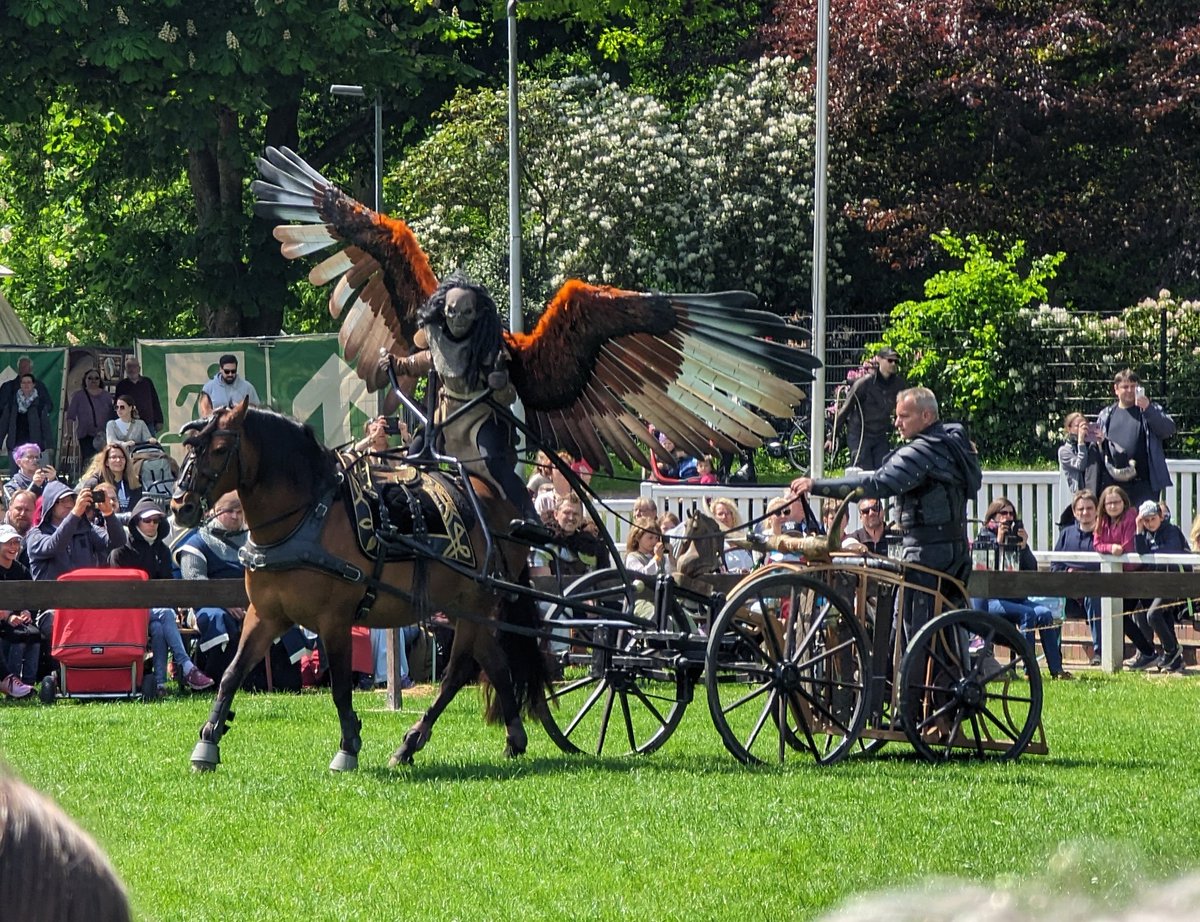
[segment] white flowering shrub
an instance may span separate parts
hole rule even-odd
[[[527,305],[540,307],[569,276],[631,288],[681,291],[748,288],[782,313],[807,307],[810,301],[814,130],[807,74],[793,62],[779,58],[758,60],[745,74],[726,73],[716,82],[709,97],[688,112],[675,113],[659,101],[596,76],[521,84],[523,288]],[[500,304],[508,297],[507,102],[503,91],[461,93],[442,113],[443,125],[413,151],[389,178],[389,198],[397,200],[440,273],[460,267],[491,288]],[[839,225],[830,224],[830,266],[835,272]]]

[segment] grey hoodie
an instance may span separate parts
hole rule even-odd
[[[79,492],[57,480],[48,484],[43,492],[41,513],[26,537],[26,549],[29,555],[31,574],[35,580],[53,580],[62,574],[86,567],[106,567],[110,550],[126,545],[127,535],[115,516],[108,516],[101,525],[69,512],[56,527],[51,522],[51,513],[56,502],[65,494]]]

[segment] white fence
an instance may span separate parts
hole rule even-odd
[[[983,485],[968,509],[968,517],[976,521],[993,499],[1003,495],[1013,502],[1030,535],[1033,550],[1048,551],[1052,549],[1058,532],[1057,521],[1070,500],[1064,477],[1056,471],[1013,471],[984,471]],[[711,496],[727,497],[735,502],[744,520],[762,515],[769,500],[783,491],[781,486],[736,486],[665,485],[643,481],[640,493],[654,499],[660,510],[669,509],[681,515]],[[1165,498],[1173,520],[1187,535],[1198,509],[1196,504],[1200,498],[1200,461],[1168,460],[1173,480]],[[602,511],[605,522],[616,541],[622,540],[627,528],[614,512],[628,519],[633,500],[607,500],[613,512]],[[856,508],[851,505],[850,528],[858,528]],[[814,512],[820,513],[814,501]]]

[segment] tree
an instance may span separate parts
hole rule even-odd
[[[0,17],[0,74],[11,89],[0,101],[0,122],[7,124],[0,181],[7,180],[6,201],[0,204],[7,231],[6,258],[18,273],[11,285],[14,303],[36,308],[38,333],[57,338],[83,318],[82,338],[92,342],[97,327],[122,334],[121,318],[148,308],[165,320],[161,332],[254,335],[279,333],[295,270],[286,270],[266,227],[250,220],[247,194],[254,156],[264,144],[296,146],[301,132],[328,120],[327,86],[333,82],[356,82],[386,89],[388,117],[400,126],[423,117],[446,97],[448,85],[472,70],[453,53],[460,39],[479,34],[480,25],[426,4],[301,0],[259,0],[185,6],[177,0],[150,0],[118,6],[69,0],[9,0]],[[340,152],[371,123],[365,108],[356,131],[322,131],[334,140],[307,155],[320,166]]]
[[[857,243],[874,252],[875,269],[857,274],[850,301],[865,303],[899,279],[909,285],[938,254],[930,247],[931,231],[946,226],[1025,239],[1035,251],[1065,250],[1073,255],[1056,281],[1056,297],[1070,305],[1115,309],[1165,285],[1194,289],[1200,281],[1200,257],[1195,230],[1200,212],[1200,176],[1193,167],[1200,155],[1200,25],[1191,6],[1160,0],[832,0],[830,129],[857,153],[845,181]],[[761,35],[770,50],[807,59],[815,46],[815,4],[809,0],[777,0]]]
[[[946,231],[935,235],[933,241],[961,266],[936,273],[925,284],[925,299],[901,303],[893,309],[884,341],[904,356],[909,380],[934,390],[946,418],[967,420],[981,453],[993,457],[1024,458],[1042,448],[1035,426],[1037,409],[1054,395],[1055,384],[1049,356],[1059,344],[1031,334],[1026,308],[1047,298],[1046,283],[1053,278],[1064,257],[1062,252],[1033,259],[1025,276],[1020,273],[1026,246],[1018,241],[998,259],[986,243],[973,235],[963,240]]]
[[[811,100],[792,63],[775,59],[760,61],[745,73],[721,76],[704,99],[678,117],[660,101],[597,77],[527,82],[522,86],[524,291],[528,305],[543,304],[565,278],[575,276],[627,287],[678,290],[752,288],[782,313],[806,303],[811,279],[812,141]],[[461,92],[445,110],[443,126],[415,149],[394,175],[394,189],[401,189],[401,215],[410,222],[440,270],[462,267],[489,286],[501,301],[507,288],[507,244],[505,99],[498,91]]]

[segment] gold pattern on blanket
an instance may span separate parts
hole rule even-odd
[[[413,503],[418,504],[425,526],[423,542],[434,554],[474,568],[477,564],[469,535],[470,527],[458,505],[444,475],[436,472],[424,472],[401,462],[381,463],[381,456],[342,452],[339,457],[346,474],[347,496],[360,547],[365,555],[374,559],[382,548],[388,559],[410,559],[416,554],[404,545],[379,539],[381,526],[380,503],[386,501],[389,523],[403,535],[413,536]]]

